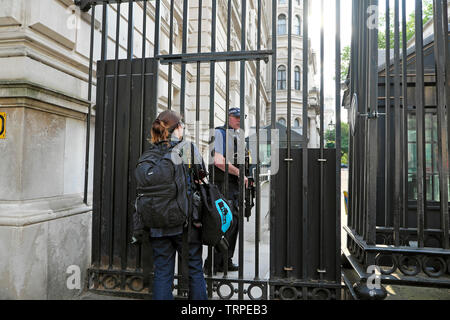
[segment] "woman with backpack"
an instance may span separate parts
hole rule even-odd
[[[135,173],[137,181],[137,193],[136,208],[143,221],[144,225],[150,228],[150,241],[152,245],[154,264],[153,299],[158,300],[173,300],[173,286],[176,251],[180,254],[184,263],[183,267],[184,279],[178,279],[178,286],[189,288],[188,300],[207,300],[206,285],[202,268],[202,243],[200,226],[195,222],[196,209],[199,205],[195,196],[195,187],[191,160],[204,165],[202,158],[196,147],[190,142],[183,141],[184,127],[180,115],[173,111],[168,110],[161,113],[154,122],[151,131],[151,146],[141,157]]]

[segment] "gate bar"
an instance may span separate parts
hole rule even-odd
[[[226,130],[225,143],[225,156],[224,154],[225,162],[224,189],[223,192],[228,198],[229,186],[229,162],[228,151],[229,139],[230,139],[228,130],[229,128],[229,122],[230,100],[230,62],[228,59],[226,62],[226,90],[225,113],[225,126]],[[231,51],[231,25],[232,21],[231,17],[232,11],[232,4],[231,0],[228,0],[227,13],[227,47],[226,49],[228,53]],[[228,274],[228,268],[224,268],[225,276],[229,275]]]
[[[320,62],[321,67],[320,74],[320,139],[320,155],[321,159],[324,159],[324,132],[325,134],[324,125],[324,56],[325,52],[324,35],[324,0],[321,0],[321,18],[320,41]],[[319,237],[319,246],[320,250],[319,259],[319,269],[318,271],[320,280],[323,280],[324,276],[326,272],[324,265],[324,247],[325,243],[324,232],[324,207],[325,203],[324,192],[324,183],[325,185],[324,177],[325,173],[324,170],[325,162],[320,160],[320,217],[319,221],[320,226]]]
[[[260,117],[261,119],[260,110],[260,106],[261,102],[260,91],[261,82],[260,75],[261,69],[259,59],[256,62],[256,131],[257,135],[256,156],[256,169],[255,186],[256,190],[255,225],[255,275],[254,279],[259,281],[259,258],[260,224],[261,201],[260,172]],[[258,22],[257,31],[257,50],[259,51],[261,48],[261,27],[262,9],[262,5],[261,0],[258,0],[258,7],[257,18]]]
[[[291,263],[290,227],[291,207],[291,199],[290,195],[291,191],[291,181],[290,177],[291,173],[292,145],[292,134],[291,129],[292,115],[291,111],[292,107],[291,99],[292,81],[292,45],[292,0],[289,0],[288,5],[288,52],[287,85],[287,159],[285,160],[287,168],[286,183],[286,212],[286,264],[285,268],[286,274],[286,278],[290,278],[291,273],[293,270]]]
[[[185,119],[185,114],[186,92],[186,63],[182,62],[181,67],[181,76],[180,109],[180,113],[183,119]],[[183,0],[183,22],[182,33],[183,33],[182,40],[182,55],[187,54],[187,44],[188,22],[188,5],[189,0]]]
[[[391,97],[391,74],[390,65],[391,57],[390,53],[391,49],[390,28],[390,0],[386,0],[386,28],[385,32],[386,38],[385,61],[385,124],[385,180],[384,178],[385,186],[385,226],[388,227],[391,225],[390,220],[391,198],[390,184],[391,170]]]
[[[156,57],[160,59],[160,63],[163,65],[171,63],[176,63],[180,64],[202,62],[215,62],[238,61],[242,61],[261,60],[268,61],[269,55],[273,55],[273,51],[271,50],[249,51],[240,51],[211,52],[197,53],[176,54],[170,55],[160,55]]]
[[[118,97],[118,84],[119,62],[120,30],[121,8],[121,2],[117,3],[116,20],[115,48],[114,65],[114,98],[112,115],[113,119],[112,124],[112,131],[111,135],[112,139],[111,166],[112,167],[111,174],[111,183],[107,184],[106,188],[111,194],[111,202],[112,208],[110,208],[109,216],[109,222],[111,227],[109,230],[109,268],[113,268],[114,250],[114,225],[116,208],[115,203],[115,194],[116,182],[115,171],[116,164],[115,162],[116,136]],[[106,60],[105,62],[105,69],[106,67]]]
[[[402,103],[403,107],[402,112],[402,130],[403,138],[402,136],[403,146],[403,191],[402,189],[403,202],[402,215],[403,213],[402,226],[407,228],[408,222],[408,154],[409,150],[408,141],[408,96],[407,98],[408,90],[407,67],[407,49],[406,8],[406,0],[402,0],[402,94]]]
[[[88,87],[88,98],[89,104],[88,109],[88,113],[86,121],[86,142],[85,165],[85,171],[84,194],[83,201],[87,206],[88,202],[87,196],[88,197],[89,174],[89,170],[90,160],[89,162],[90,154],[90,137],[92,109],[92,93],[93,61],[93,50],[95,39],[94,40],[95,24],[95,5],[91,10],[91,15],[90,46],[89,72]]]
[[[276,103],[277,94],[276,90],[277,76],[277,4],[277,0],[272,0],[272,59],[272,72],[271,81],[272,79],[271,86],[271,129],[276,131],[276,112],[277,108]],[[308,2],[310,0],[304,0],[304,2]]]
[[[200,124],[200,71],[201,66],[199,60],[197,63],[196,87],[196,107],[195,142],[198,147],[199,146]],[[201,32],[202,30],[202,10],[203,4],[202,0],[198,0],[198,7],[199,5],[198,11],[197,40],[197,52],[201,54],[202,48],[201,50],[202,40],[201,42],[202,36]]]
[[[377,200],[377,180],[378,158],[378,148],[369,148],[369,158],[368,173],[369,179],[367,204],[368,208],[367,215],[368,230],[367,231],[367,243],[371,245],[376,243],[376,234],[375,230],[376,226]],[[369,34],[369,44],[368,48],[369,56],[369,74],[368,91],[369,95],[367,100],[371,112],[378,113],[378,74],[377,70],[378,62],[378,28],[373,28],[372,30],[368,30]],[[378,120],[376,118],[368,120],[369,124],[368,132],[370,132],[369,141],[369,146],[378,146]],[[378,0],[370,0],[369,4],[378,6]],[[373,257],[369,256],[367,263],[374,264]]]
[[[309,29],[308,24],[309,0],[304,0],[303,3],[303,79],[303,95],[302,99],[303,115],[302,114],[303,126],[302,133],[303,137],[302,142],[303,146],[302,155],[302,179],[303,177],[302,186],[302,262],[302,275],[303,281],[308,281],[308,263],[309,259],[308,250],[308,181],[308,159],[309,155],[308,144],[308,87],[308,71],[309,57],[308,53],[309,49]],[[307,296],[307,289],[303,287],[303,296]]]
[[[340,261],[341,243],[341,171],[342,151],[341,128],[341,51],[341,0],[336,0],[335,5],[336,17],[336,21],[335,60],[336,98],[335,96],[336,116],[336,270],[340,270],[341,260]],[[339,284],[341,276],[340,272],[337,272],[335,280]]]
[[[418,196],[417,205],[418,246],[420,248],[424,247],[424,218],[426,207],[426,189],[425,180],[426,176],[425,159],[425,130],[424,99],[424,67],[423,44],[423,31],[422,8],[422,0],[416,0],[415,7],[415,31],[416,71],[416,86],[415,90],[416,100],[416,120],[417,142],[417,159],[418,163],[417,168],[417,192]]]
[[[94,193],[97,199],[94,203],[94,209],[97,201],[98,211],[97,212],[103,213],[102,194],[103,196],[103,150],[105,138],[104,130],[105,120],[106,77],[106,67],[104,64],[102,77],[103,83],[103,91],[102,100],[97,111],[96,128],[96,132],[103,132],[100,134],[96,135],[96,140],[98,136],[99,147],[100,146],[95,154],[95,158],[94,170],[98,175],[94,175],[94,179],[99,182],[100,186],[98,189],[98,194]],[[101,60],[106,62],[107,56],[107,40],[108,18],[107,4],[103,3],[102,28],[102,39]],[[101,254],[100,254],[102,238],[101,231],[101,215],[97,215],[96,219],[98,223],[95,231],[99,238],[98,244],[99,244],[97,260],[98,266],[101,264]],[[97,171],[95,168],[97,164]]]
[[[443,240],[442,244],[444,249],[449,249],[449,220],[448,213],[449,208],[448,203],[448,148],[447,123],[445,120],[446,113],[445,80],[445,72],[444,37],[448,37],[448,24],[443,26],[443,15],[447,15],[447,10],[444,14],[443,9],[442,2],[433,0],[434,16],[434,31],[435,35],[434,48],[436,63],[436,79],[437,103],[438,141],[438,166],[439,176],[440,198],[441,225],[443,236]]]
[[[214,126],[215,119],[215,65],[214,61],[211,61],[210,66],[210,105],[209,122],[210,132],[214,131],[215,125]],[[207,285],[208,297],[212,299],[213,291],[213,287],[214,283],[212,279],[212,269],[214,265],[214,250],[210,245],[208,248],[208,255],[210,258],[210,267],[208,270],[208,276]],[[211,39],[211,52],[216,52],[216,18],[217,14],[216,10],[216,1],[212,1]],[[215,151],[214,147],[212,151],[213,152],[209,153],[210,157],[209,163],[212,163],[212,167],[210,171],[210,179],[214,184],[215,180],[214,169],[214,163]],[[210,143],[214,141],[214,136],[212,136],[210,142]]]
[[[171,0],[170,5],[170,18],[169,49],[169,55],[173,55],[173,43],[174,23],[174,0]],[[168,109],[171,110],[172,108],[172,81],[173,83],[172,76],[172,67],[173,69],[172,63],[169,63],[168,72]]]
[[[445,82],[446,102],[447,109],[449,109],[450,101],[450,58],[449,42],[448,35],[448,15],[444,13],[448,11],[448,4],[445,0],[443,3],[443,10],[442,8],[443,13],[444,39],[444,47],[445,67],[446,77],[447,81]],[[448,143],[448,150],[450,150],[450,116],[447,114],[447,127],[448,133],[447,131]]]
[[[243,279],[244,275],[244,215],[245,209],[244,194],[245,190],[244,185],[244,175],[245,167],[243,164],[239,164],[239,179],[240,183],[239,188],[239,275],[239,279]],[[240,61],[240,109],[241,113],[240,124],[240,132],[245,132],[245,78],[245,61]],[[241,0],[241,51],[245,51],[246,47],[246,15],[247,11],[246,0]],[[244,297],[243,292],[243,284],[241,281],[238,286],[239,291],[238,298],[242,301]]]
[[[140,137],[139,135],[140,140],[139,144],[140,148],[140,153],[144,153],[144,113],[146,92],[145,91],[145,85],[146,63],[145,65],[146,57],[146,40],[147,34],[146,30],[147,26],[147,0],[144,0],[143,5],[143,28],[142,45],[141,68],[141,86],[140,121]],[[141,267],[142,244],[138,244],[136,251],[136,270],[139,270]]]
[[[395,96],[394,101],[395,112],[394,119],[395,139],[394,164],[394,188],[393,211],[394,218],[393,220],[394,232],[393,237],[395,246],[400,246],[400,220],[402,201],[401,195],[402,173],[402,167],[401,169],[402,162],[401,155],[402,151],[401,130],[401,121],[400,98],[401,94],[400,87],[400,54],[399,15],[399,0],[395,0],[394,11],[394,92]]]

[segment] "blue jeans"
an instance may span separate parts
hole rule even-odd
[[[173,285],[175,264],[175,253],[178,252],[181,256],[182,246],[182,235],[158,238],[151,238],[153,250],[154,266],[153,297],[154,300],[173,300],[172,285]],[[202,244],[199,242],[189,243],[189,300],[207,300],[206,285],[203,273],[202,264]]]

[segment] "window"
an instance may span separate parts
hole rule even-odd
[[[279,4],[282,5],[282,4],[286,4],[286,0],[279,0]]]
[[[437,113],[425,112],[425,156],[426,178],[425,184],[427,201],[440,201],[439,173],[438,168],[438,141],[437,118]],[[408,116],[408,178],[408,200],[417,200],[417,144],[416,121],[416,117],[415,113],[409,113]]]
[[[294,71],[295,77],[295,90],[301,90],[300,73],[301,75],[300,68],[298,67],[299,66],[295,67],[295,73]]]
[[[295,21],[294,30],[295,34],[300,36],[301,34],[301,19],[297,14],[295,17]]]
[[[284,35],[287,33],[286,24],[287,26],[286,17],[284,14],[280,14],[278,18],[278,35]]]
[[[295,129],[296,128],[300,128],[300,119],[298,118],[296,120],[295,118],[294,124]]]
[[[286,119],[282,118],[281,117],[278,121],[279,123],[285,126],[286,126]]]
[[[277,89],[280,90],[286,90],[286,67],[282,65],[283,66],[279,66],[277,74]]]

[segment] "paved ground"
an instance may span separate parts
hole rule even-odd
[[[450,300],[450,290],[446,289],[418,288],[412,287],[386,286],[388,292],[388,296],[387,300]],[[269,244],[270,236],[268,210],[269,183],[265,183],[262,188],[261,231],[260,248],[260,268],[259,270],[260,278],[265,279],[269,278]],[[244,259],[246,268],[244,270],[245,278],[253,278],[255,274],[254,264],[255,260],[255,215],[253,214],[249,222],[245,222],[244,238],[245,244]],[[111,297],[90,293],[84,293],[77,299],[86,300],[107,300],[126,299],[118,297]],[[342,170],[342,191],[348,190],[348,170]],[[347,217],[344,204],[344,199],[342,196],[342,225],[346,225]],[[346,247],[346,235],[342,231],[342,246]],[[233,262],[238,263],[237,253],[239,248],[236,248],[236,255]],[[230,277],[236,276],[238,273],[230,273]],[[208,251],[204,250],[204,257],[205,259]]]

